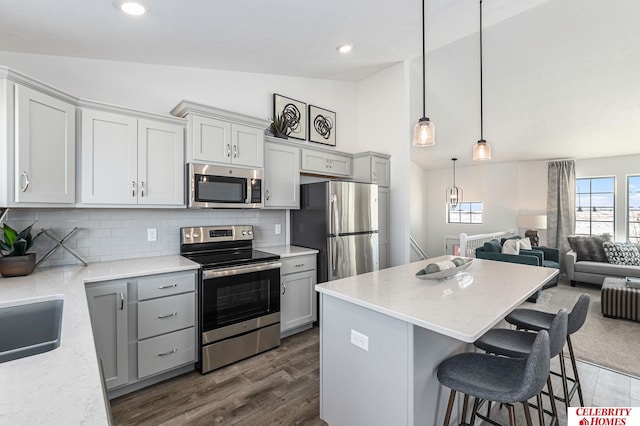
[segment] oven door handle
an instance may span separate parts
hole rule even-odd
[[[248,273],[264,271],[268,270],[277,269],[281,267],[281,262],[271,262],[267,263],[255,265],[237,266],[226,268],[210,270],[203,270],[203,280],[233,275],[244,274]]]

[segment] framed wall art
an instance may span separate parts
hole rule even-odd
[[[307,140],[307,104],[278,94],[274,94],[274,118],[278,115],[284,115],[290,122],[289,126],[291,132],[288,137],[303,140]]]
[[[334,146],[336,146],[336,113],[334,112],[311,105],[309,105],[309,140],[313,142]]]

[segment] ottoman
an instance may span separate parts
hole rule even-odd
[[[625,278],[607,277],[604,280],[601,290],[601,306],[603,316],[611,318],[619,318],[640,321],[640,289],[627,287]]]

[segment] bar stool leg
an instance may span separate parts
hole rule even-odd
[[[516,426],[515,411],[513,404],[507,404],[507,406],[509,413],[509,425],[512,426]],[[531,426],[530,424],[527,426]]]
[[[474,425],[476,417],[476,414],[479,407],[480,399],[476,397],[475,396],[474,401],[473,408],[470,423],[468,424],[473,425]],[[487,417],[489,417],[488,414]]]
[[[577,365],[572,346],[571,340],[569,335],[567,335],[567,342],[570,354],[570,357],[574,374],[574,377],[577,388],[579,398],[580,406],[584,408],[584,404],[581,386],[578,373]]]
[[[527,401],[523,401],[522,404],[524,409],[526,422],[527,426],[531,426],[532,425],[532,421],[531,416],[529,404]]]
[[[465,423],[466,422],[467,414],[468,401],[469,397],[467,393],[466,395],[465,393],[463,401],[462,419],[461,423]]]
[[[449,426],[452,409],[456,394],[456,390],[451,390],[446,413],[444,422],[444,426]]]
[[[551,378],[550,374],[547,380],[547,386],[549,395],[550,403],[553,415],[557,422],[558,416],[557,407],[553,390]]]
[[[536,397],[538,407],[538,411],[539,421],[540,426],[544,426],[545,425],[544,418],[544,410],[542,405],[542,401],[541,394],[537,394]]]
[[[566,372],[566,367],[565,363],[564,354],[562,350],[559,355],[560,364],[562,381],[564,396],[565,407],[568,409],[570,405],[570,400],[568,386],[568,382]]]

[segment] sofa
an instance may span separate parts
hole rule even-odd
[[[640,277],[640,262],[633,252],[634,248],[637,254],[640,245],[631,243],[610,242],[607,235],[601,236],[569,236],[569,242],[572,249],[565,255],[565,262],[567,277],[574,288],[577,282],[591,283],[601,285],[606,277]],[[608,255],[604,247],[614,245],[625,247],[631,258]]]
[[[517,240],[522,238],[517,236],[507,239],[504,238],[499,241],[496,239],[487,242],[482,246],[477,248],[475,253],[476,258],[537,266],[559,269],[559,249],[541,246],[530,249],[518,249],[518,254],[503,253],[503,249],[504,245],[507,240]],[[558,276],[556,276],[542,288],[545,289],[557,285],[558,281]],[[528,301],[536,302],[541,290],[529,298]]]

